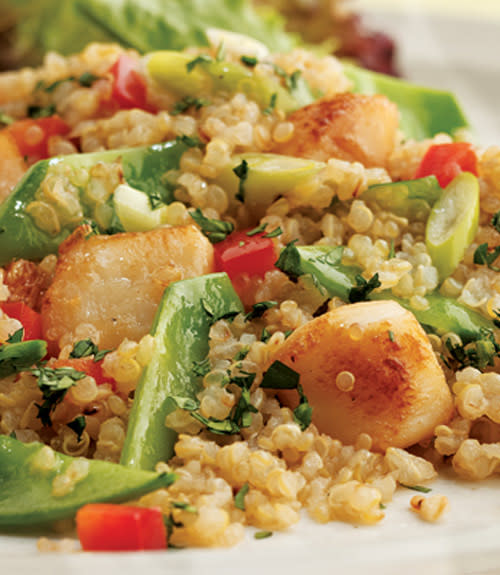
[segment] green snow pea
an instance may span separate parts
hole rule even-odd
[[[283,250],[276,266],[293,278],[306,274],[311,274],[319,286],[325,289],[329,297],[338,297],[344,301],[348,302],[351,289],[356,285],[356,276],[362,273],[362,269],[355,266],[342,265],[341,261],[343,247],[319,246],[295,246],[290,244]],[[464,343],[478,340],[484,338],[485,330],[493,330],[493,323],[480,314],[451,298],[446,297],[435,291],[425,295],[430,307],[426,310],[414,309],[407,300],[394,296],[390,290],[380,292],[371,292],[367,298],[371,300],[394,300],[414,314],[417,319],[428,332],[442,335],[448,332],[453,332],[459,335]]]
[[[432,137],[438,133],[443,132],[453,135],[457,130],[469,127],[465,116],[453,94],[447,92],[419,86],[388,76],[365,70],[348,63],[344,63],[344,71],[354,85],[353,91],[368,94],[383,94],[398,106],[400,113],[400,127],[406,137],[418,140]]]
[[[30,340],[26,341],[8,342],[0,345],[0,379],[8,376],[28,369],[44,358],[47,352],[47,342],[40,340]]]
[[[174,473],[157,473],[126,468],[120,465],[104,461],[75,458],[55,452],[50,447],[37,443],[24,444],[13,438],[6,436],[0,436],[0,528],[15,527],[25,527],[50,523],[56,520],[73,517],[78,509],[85,504],[97,502],[121,502],[133,499],[153,490],[171,485],[175,479]],[[71,471],[76,478],[74,487],[64,494],[58,490],[58,478]]]
[[[116,163],[123,171],[123,177],[128,185],[145,193],[152,201],[157,201],[161,204],[172,202],[173,190],[162,178],[167,170],[177,168],[182,154],[189,147],[180,140],[146,147],[65,156],[41,161],[30,168],[9,197],[0,207],[0,267],[15,258],[38,260],[51,253],[56,252],[61,242],[86,218],[94,219],[103,233],[111,227],[120,225],[113,208],[112,190],[106,190],[102,180],[88,172],[99,163],[108,164]],[[47,184],[52,174],[66,178],[63,193],[46,192]]]
[[[371,201],[376,201],[383,209],[391,211],[397,215],[414,220],[422,221],[426,221],[429,215],[431,208],[434,204],[441,196],[443,191],[438,182],[436,177],[432,175],[427,177],[408,181],[402,181],[375,185],[371,186],[361,195],[361,199]]]
[[[243,65],[230,62],[214,60],[208,57],[195,58],[191,55],[173,51],[160,51],[149,54],[147,62],[147,68],[150,75],[160,86],[174,92],[180,97],[192,97],[201,95],[205,96],[219,92],[243,92],[251,99],[256,101],[262,109],[266,109],[271,106],[289,113],[314,101],[314,97],[301,77],[296,77],[290,90],[284,88],[276,78],[256,75],[253,70]]]
[[[201,388],[201,381],[195,370],[196,364],[206,358],[208,351],[208,338],[210,326],[218,319],[244,311],[243,307],[226,273],[219,273],[181,281],[168,285],[158,309],[151,332],[155,339],[155,351],[152,359],[145,369],[136,390],[121,460],[121,464],[134,468],[150,470],[160,461],[168,461],[173,454],[176,433],[165,426],[165,418],[177,406],[170,398],[194,399]]]

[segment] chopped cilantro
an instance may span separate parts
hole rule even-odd
[[[254,538],[258,540],[265,539],[270,537],[274,534],[273,533],[272,531],[262,530],[264,531],[259,531],[254,533]]]
[[[254,236],[260,233],[264,232],[267,226],[267,223],[263,223],[258,226],[247,232],[246,235],[250,237]]]
[[[389,330],[388,333],[389,339],[392,343],[393,342],[395,341],[394,336],[394,334],[392,330]]]
[[[193,69],[198,65],[204,63],[209,63],[213,62],[213,59],[207,54],[201,54],[186,64],[186,68],[188,73],[192,72]]]
[[[194,361],[193,364],[193,373],[198,376],[202,377],[209,373],[211,369],[210,362],[209,358],[207,356],[206,358],[200,361]]]
[[[94,362],[97,362],[103,359],[106,355],[113,350],[99,350],[97,346],[93,342],[90,338],[86,338],[88,339],[81,340],[75,343],[70,355],[71,358],[82,358],[92,356],[94,356]]]
[[[250,350],[248,346],[245,346],[237,352],[234,357],[234,361],[240,361],[242,360],[248,355],[249,351]]]
[[[183,410],[192,412],[198,409],[200,405],[198,399],[189,398],[178,396],[172,395],[168,397],[167,401],[175,407]]]
[[[79,84],[83,87],[90,87],[93,83],[99,79],[101,78],[90,72],[83,72],[77,80]]]
[[[181,114],[191,108],[198,110],[205,106],[209,105],[210,101],[206,99],[192,97],[190,96],[186,96],[175,104],[173,109],[171,113],[173,115],[177,115]]]
[[[261,317],[268,310],[278,305],[277,301],[261,301],[263,302],[258,302],[252,306],[252,310],[245,315],[245,321],[249,321]]]
[[[298,406],[294,409],[293,414],[294,421],[298,424],[303,432],[311,424],[312,418],[312,412],[313,408],[308,402],[307,398],[304,393],[302,386],[298,383],[297,389],[300,398],[300,402]]]
[[[265,234],[263,237],[268,238],[272,238],[280,236],[283,232],[281,228],[282,227],[278,227],[276,228],[270,232]]]
[[[248,177],[248,173],[249,169],[247,161],[244,158],[241,163],[232,170],[239,179],[239,186],[238,191],[235,197],[242,202],[244,202],[244,198],[245,194],[244,189],[244,183]]]
[[[271,337],[272,334],[266,329],[268,328],[263,328],[261,335],[260,341],[267,343]]]
[[[405,488],[423,493],[428,493],[433,490],[431,488],[419,485],[409,485],[402,483],[398,484]]]
[[[247,481],[243,486],[239,489],[234,498],[234,503],[235,507],[239,509],[244,511],[245,509],[245,500],[244,502],[245,497],[249,490],[249,485]]]
[[[277,100],[277,93],[273,93],[271,96],[269,106],[263,110],[263,114],[269,115],[273,113],[275,109]]]
[[[298,240],[293,240],[282,250],[275,266],[282,271],[293,281],[297,281],[298,277],[304,274],[302,267],[300,254],[295,245]]]
[[[15,119],[12,117],[0,111],[0,125],[6,126],[10,125],[15,122]]]
[[[172,507],[191,513],[196,514],[198,513],[198,509],[194,506],[186,502],[177,502],[175,501],[171,503]]]
[[[375,289],[381,286],[379,279],[378,273],[376,273],[367,281],[361,274],[357,274],[355,278],[357,285],[351,288],[349,295],[349,302],[354,303],[364,301],[366,300],[368,295]]]
[[[487,267],[496,272],[500,272],[500,267],[494,266],[492,265],[500,255],[500,245],[491,249],[487,243],[483,243],[478,246],[475,251],[473,258],[473,262],[478,265],[487,265]]]
[[[493,216],[490,222],[491,226],[493,226],[495,230],[499,233],[500,233],[500,210],[493,215]]]
[[[190,212],[190,215],[200,227],[204,235],[209,239],[211,243],[217,243],[225,239],[228,235],[232,233],[234,229],[234,225],[230,222],[222,221],[223,220],[210,219],[204,216],[200,208],[196,208],[195,211]]]
[[[176,143],[181,143],[191,148],[204,146],[202,142],[198,137],[194,136],[189,136],[185,134],[181,135],[176,137]]]
[[[384,503],[380,502],[379,504],[379,508],[382,510],[385,510],[386,509],[386,505]]]
[[[482,370],[487,366],[494,366],[494,357],[500,357],[500,345],[496,341],[493,332],[484,328],[481,332],[481,338],[465,346],[458,344],[453,344],[451,339],[447,339],[445,343],[451,357],[460,369],[470,366]]]
[[[42,424],[47,426],[52,424],[50,414],[64,398],[68,390],[80,380],[86,376],[85,372],[78,371],[70,367],[51,368],[47,367],[39,367],[31,371],[38,379],[38,386],[42,392],[43,402],[41,405],[35,404],[38,409],[37,417],[42,420]]]
[[[233,435],[239,433],[240,428],[235,422],[230,419],[220,420],[213,418],[207,418],[198,413],[193,411],[191,414],[192,417],[205,425],[208,430],[215,434],[224,435]]]
[[[264,374],[260,387],[271,389],[288,389],[290,390],[297,389],[299,384],[300,376],[297,372],[287,366],[277,359],[271,365]]]
[[[24,329],[25,328],[21,327],[10,335],[6,341],[6,343],[18,343],[22,342],[24,335]]]
[[[78,416],[72,421],[66,425],[75,432],[77,436],[77,441],[80,442],[82,437],[83,432],[86,427],[86,420],[84,415]]]
[[[236,311],[221,315],[212,307],[207,299],[202,299],[201,302],[203,308],[209,317],[212,324],[222,319],[227,319],[225,320],[231,321],[240,313]]]
[[[285,84],[289,91],[291,92],[297,89],[298,85],[299,78],[301,77],[301,71],[296,69],[293,73],[285,77]]]
[[[258,63],[258,59],[256,57],[248,56],[243,55],[242,57],[241,55],[240,61],[247,66],[251,67],[255,67]]]
[[[88,239],[93,236],[101,234],[98,225],[94,220],[90,219],[86,219],[82,220],[81,224],[79,225],[84,226],[88,229],[87,230],[84,237],[86,239]]]
[[[28,117],[36,119],[53,116],[56,112],[56,106],[53,104],[51,104],[43,107],[34,105],[28,107],[27,112]]]

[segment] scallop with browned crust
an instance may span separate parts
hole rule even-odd
[[[142,233],[123,233],[110,236],[87,236],[85,227],[78,228],[60,247],[60,254],[54,279],[43,300],[42,307],[43,335],[54,346],[58,347],[92,335],[101,348],[113,348],[119,345],[124,338],[138,340],[150,330],[156,310],[166,286],[171,282],[213,272],[213,248],[209,241],[196,227],[190,225],[167,228],[161,228]]]
[[[365,95],[349,93],[342,93],[329,100],[321,100],[299,109],[291,114],[288,119],[294,126],[293,137],[285,143],[278,145],[273,151],[283,154],[313,159],[319,161],[326,161],[332,157],[352,162],[359,161],[366,167],[384,167],[395,145],[398,130],[399,116],[397,106],[382,95]]]
[[[395,302],[389,301],[373,301],[340,307],[321,316],[299,328],[286,340],[272,360],[280,360],[300,374],[300,382],[313,409],[313,421],[320,430],[348,444],[353,444],[361,433],[370,434],[375,449],[382,450],[390,446],[404,448],[431,437],[436,426],[447,422],[452,415],[453,403],[450,390],[427,337],[414,315]],[[296,393],[284,390],[278,395],[287,406],[295,406]]]

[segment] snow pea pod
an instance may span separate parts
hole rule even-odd
[[[201,388],[201,380],[195,369],[197,363],[205,359],[209,351],[208,340],[210,326],[220,318],[233,315],[243,311],[243,307],[225,272],[179,281],[168,286],[158,309],[151,332],[155,339],[155,351],[152,359],[146,368],[136,389],[121,461],[126,466],[141,469],[153,469],[158,461],[167,461],[172,456],[176,433],[165,426],[165,418],[176,407],[170,398],[194,399]]]
[[[437,134],[443,132],[453,135],[457,130],[469,127],[467,120],[454,95],[448,92],[419,86],[388,76],[365,70],[348,63],[344,63],[344,71],[354,85],[354,91],[367,94],[382,94],[398,105],[400,113],[400,127],[406,137],[418,140],[432,137]]]
[[[175,474],[157,473],[131,469],[109,462],[70,457],[53,451],[50,447],[37,443],[24,444],[13,438],[6,436],[0,436],[0,528],[20,526],[30,526],[50,523],[56,520],[73,517],[77,510],[85,504],[95,502],[121,502],[136,498],[150,491],[171,485],[175,479]]]
[[[15,258],[38,260],[51,253],[56,252],[61,242],[86,218],[94,218],[102,233],[119,224],[114,211],[112,199],[113,189],[106,189],[106,178],[91,171],[95,166],[116,164],[118,173],[123,171],[123,178],[127,184],[143,192],[151,198],[159,198],[163,204],[173,200],[173,191],[164,181],[162,177],[167,170],[178,167],[181,156],[188,146],[180,140],[147,147],[72,155],[40,161],[31,167],[8,198],[0,207],[0,267]],[[57,178],[64,178],[64,186],[57,187]],[[121,181],[118,175],[117,184]]]
[[[277,266],[290,276],[295,277],[306,274],[311,274],[319,285],[324,288],[330,297],[338,297],[344,301],[348,302],[351,289],[356,285],[356,276],[361,274],[361,268],[341,264],[343,247],[319,246],[299,246],[289,245],[282,253],[282,257],[278,261]],[[372,300],[388,299],[396,301],[414,314],[417,319],[427,331],[441,335],[449,332],[453,332],[459,335],[464,343],[483,339],[485,330],[493,330],[493,323],[477,312],[461,304],[457,300],[443,296],[438,292],[429,293],[425,296],[429,303],[429,308],[424,310],[413,308],[408,300],[394,296],[390,290],[385,290],[381,292],[370,292],[366,298]],[[287,259],[283,256],[288,249]]]

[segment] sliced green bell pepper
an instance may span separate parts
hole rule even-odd
[[[431,208],[434,204],[441,196],[443,191],[434,175],[423,178],[407,181],[403,181],[381,184],[371,186],[361,195],[361,199],[371,201],[376,201],[383,209],[388,210],[400,216],[419,221],[426,221],[429,215]]]
[[[344,71],[354,85],[354,91],[367,94],[383,94],[398,106],[400,113],[400,127],[406,137],[420,140],[431,137],[442,132],[452,135],[458,130],[469,127],[467,120],[454,95],[448,92],[419,86],[388,76],[365,70],[348,63],[344,63]]]
[[[226,273],[218,273],[180,281],[169,285],[159,306],[151,332],[155,339],[155,351],[152,359],[145,369],[136,390],[121,460],[122,464],[133,468],[151,470],[160,461],[168,461],[173,454],[176,433],[165,426],[165,418],[176,406],[169,398],[174,396],[193,400],[201,389],[201,381],[194,369],[196,363],[205,359],[209,351],[208,338],[210,327],[217,319],[243,311],[243,307]]]
[[[55,233],[41,228],[27,211],[28,206],[40,198],[40,190],[45,177],[66,166],[68,171],[81,170],[87,171],[99,163],[109,164],[116,162],[121,164],[125,181],[131,186],[145,193],[151,198],[160,198],[162,203],[169,203],[173,198],[173,189],[164,182],[163,176],[167,170],[178,168],[181,155],[189,147],[180,140],[146,147],[82,154],[77,154],[40,161],[30,168],[9,197],[0,207],[0,267],[15,258],[38,260],[49,254],[57,251],[59,245],[81,222],[83,218],[94,218],[95,206],[87,200],[82,186],[77,185],[82,218],[63,223],[55,229]],[[58,210],[57,200],[43,195],[43,201]],[[113,213],[112,201],[108,200],[109,212]]]
[[[350,291],[356,284],[355,278],[363,270],[355,266],[348,266],[341,263],[343,247],[319,246],[299,246],[289,245],[283,252],[276,266],[292,277],[296,277],[306,274],[311,274],[318,284],[325,289],[330,297],[338,297],[348,303]],[[417,319],[428,332],[442,335],[448,332],[453,332],[459,335],[464,343],[484,338],[484,330],[493,330],[493,323],[480,314],[451,298],[446,297],[437,292],[429,293],[425,296],[429,303],[429,308],[425,310],[417,309],[411,306],[409,300],[395,297],[389,289],[381,292],[371,292],[367,298],[371,300],[394,300],[413,313]],[[286,259],[283,255],[285,250],[289,250]]]
[[[0,528],[46,524],[54,521],[73,517],[78,509],[85,504],[99,502],[121,502],[133,499],[153,490],[171,485],[175,479],[174,473],[157,473],[131,469],[109,462],[71,457],[55,452],[50,448],[39,443],[24,444],[13,438],[6,436],[0,436]],[[74,468],[81,461],[88,465],[88,473],[75,481],[73,487],[65,494],[58,493],[56,478],[66,473],[71,464]]]

